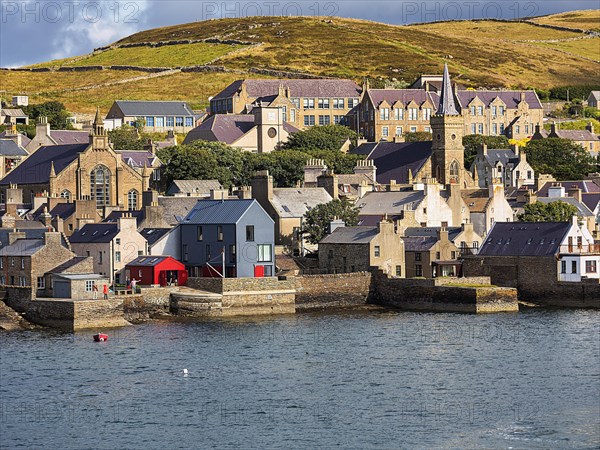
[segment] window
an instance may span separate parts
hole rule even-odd
[[[260,262],[268,262],[272,261],[272,254],[271,256],[272,250],[271,252],[272,247],[271,244],[260,244],[257,246],[258,254],[257,261]]]
[[[571,271],[573,274],[577,273],[577,261],[572,261],[571,266]]]
[[[236,261],[236,246],[233,244],[229,246],[229,256],[230,262],[235,263]]]
[[[153,181],[160,181],[160,169],[154,169],[153,172]]]
[[[458,183],[459,178],[460,168],[458,162],[455,160],[451,163],[449,172],[450,178],[449,182],[454,183]]]
[[[284,122],[287,122],[287,106],[281,106],[282,114],[282,118]]]
[[[101,264],[103,263],[103,253],[104,252],[100,251],[98,253],[98,263]]]
[[[300,109],[300,99],[298,98],[290,98],[291,101],[297,109]]]
[[[527,179],[532,179],[532,171],[527,171]]]
[[[565,274],[567,271],[567,262],[565,261],[561,261],[561,273]]]
[[[483,134],[484,132],[484,125],[483,123],[479,123],[478,126],[478,134]]]
[[[146,126],[151,127],[155,126],[154,125],[154,117],[149,117],[149,116],[145,118],[146,124]]]
[[[395,270],[395,274],[397,277],[401,277],[402,273],[402,272],[401,268],[402,269],[400,265],[396,265]]]
[[[304,126],[314,126],[315,124],[315,116],[313,115],[305,115],[304,118]]]
[[[504,115],[505,113],[505,107],[503,106],[499,106],[499,113],[500,115]]]
[[[327,98],[319,98],[318,101],[318,108],[321,109],[329,109],[329,99]]]
[[[422,265],[415,265],[415,276],[417,277],[421,277],[423,276]]]
[[[130,190],[127,197],[128,199],[128,210],[137,210],[138,204],[138,194],[136,190]]]
[[[182,251],[183,255],[183,259],[184,261],[188,261],[188,256],[189,258],[188,251],[188,246],[187,244],[183,244]]]
[[[218,225],[217,228],[217,241],[223,241],[223,229],[222,225]]]
[[[498,133],[498,125],[497,123],[493,123],[492,126],[492,134],[497,135]]]
[[[385,127],[382,127],[382,136],[384,137],[388,137],[389,135],[389,129],[386,125]]]
[[[417,132],[417,127],[415,126],[411,126],[410,128],[410,132],[413,133]]]
[[[385,120],[385,121],[389,120],[389,108],[381,108],[380,111],[380,120]]]
[[[404,109],[402,108],[395,108],[394,111],[394,119],[397,120],[404,120]]]
[[[203,239],[203,230],[202,226],[197,226],[197,239],[198,241],[202,241]]]
[[[471,124],[471,134],[475,134],[477,133],[476,124]]]
[[[409,111],[409,116],[408,120],[414,121],[418,120],[418,108],[409,108],[408,113]]]
[[[432,110],[431,108],[424,108],[423,111],[423,119],[428,121],[431,118]]]
[[[120,251],[116,251],[115,254],[115,262],[121,262],[121,253]]]
[[[291,109],[290,112],[290,118],[291,122],[296,122],[296,111],[295,109]]]
[[[20,276],[19,279],[19,286],[26,286],[27,284],[27,278],[24,276]]]
[[[324,125],[329,125],[331,122],[331,117],[328,115],[319,115],[319,125],[323,126]]]
[[[156,117],[155,124],[156,122],[156,127],[164,127],[164,117]]]
[[[436,260],[440,260],[441,258],[441,254],[440,252],[436,252]]]
[[[416,252],[415,255],[415,261],[420,261],[422,260],[421,257],[422,256],[420,252]]]
[[[270,265],[268,265],[264,267],[264,275],[265,277],[269,277],[273,276],[272,270],[272,266]]]
[[[357,98],[348,98],[348,109],[351,109],[358,105],[359,101],[359,99]]]
[[[120,238],[116,238],[115,241],[115,245],[120,245],[121,241]]]
[[[14,257],[11,257],[11,266],[14,266]]]
[[[45,277],[37,277],[37,289],[45,289]]]
[[[518,134],[516,135],[520,134],[520,127],[521,126],[517,125],[515,127],[515,134]]]
[[[63,190],[60,195],[61,198],[66,198],[68,202],[69,200],[70,202],[71,194],[69,190]]]
[[[6,279],[4,275],[3,275],[1,276],[0,277],[0,285],[5,285],[6,283]]]
[[[333,259],[333,251],[331,248],[328,252],[328,257],[329,259]]]
[[[339,124],[343,123],[344,119],[344,116],[338,115],[334,115],[334,124]]]
[[[456,251],[451,251],[451,259],[454,260],[456,259]]]
[[[500,134],[503,134],[505,131],[505,124],[501,123],[500,126]]]
[[[143,255],[143,251],[142,250],[138,250],[137,254],[138,256],[142,256]]]
[[[491,108],[492,112],[492,116],[495,117],[497,114],[497,106],[492,106]]]
[[[343,98],[334,98],[333,101],[333,108],[336,109],[344,109],[345,105],[345,99]]]
[[[21,258],[21,269],[24,269],[25,267],[25,262],[24,258]]]
[[[396,129],[395,135],[397,136],[401,136],[403,133],[403,127],[399,126],[397,126]]]
[[[475,116],[476,114],[476,108],[475,106],[471,106],[470,109],[470,114],[471,116]]]
[[[93,288],[94,282],[93,280],[86,280],[85,283],[85,291],[88,292],[92,292]]]
[[[14,286],[15,284],[15,277],[11,275],[10,278],[10,285]]]
[[[478,116],[482,116],[483,114],[483,106],[477,106],[477,114]]]
[[[376,257],[380,257],[380,246],[375,246],[374,249],[374,256]]]
[[[169,127],[173,127],[174,125],[174,117],[166,117],[166,126]]]
[[[597,271],[597,264],[595,260],[589,260],[587,261],[586,262],[586,273],[596,273]]]
[[[529,132],[529,125],[527,124],[525,124],[525,133],[528,134]]]
[[[4,266],[3,262],[3,258],[0,258],[0,268],[1,270]]]
[[[303,101],[303,108],[306,109],[314,109],[315,107],[315,103],[314,98],[304,98]]]
[[[175,126],[180,127],[182,127],[184,122],[183,119],[185,118],[181,117],[176,117],[175,120]]]
[[[192,127],[193,125],[193,117],[186,117],[185,120],[185,126],[188,127]]]
[[[110,172],[108,168],[102,165],[98,165],[90,174],[90,191],[92,198],[96,200],[96,206],[99,208],[110,204]]]
[[[441,227],[443,227],[447,228],[448,226],[448,222],[446,221],[442,221],[441,223]]]
[[[246,228],[246,241],[254,241],[254,226],[252,225],[247,225]]]

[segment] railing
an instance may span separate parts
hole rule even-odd
[[[568,245],[561,245],[559,251],[562,254],[595,254],[600,253],[600,244],[584,244],[578,245],[575,243],[571,245],[567,244]]]

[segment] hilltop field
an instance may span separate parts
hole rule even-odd
[[[258,75],[253,70],[276,70],[330,77],[349,78],[359,82],[366,77],[379,81],[411,82],[422,73],[440,73],[446,61],[454,78],[469,87],[547,88],[566,85],[589,85],[596,81],[600,72],[600,37],[589,32],[600,30],[600,10],[589,10],[536,18],[526,22],[488,21],[459,21],[397,26],[355,19],[303,17],[258,17],[213,20],[154,29],[137,33],[87,55],[47,62],[31,68],[53,69],[47,72],[0,71],[0,96],[6,98],[18,94],[27,94],[33,104],[53,99],[61,101],[73,112],[92,113],[97,105],[106,111],[114,99],[183,100],[198,108],[206,106],[209,98],[235,79],[260,76],[273,77],[273,73]],[[202,66],[218,66],[217,72],[182,72],[181,67]],[[106,68],[82,72],[59,72],[59,68],[74,68],[99,65]],[[114,70],[106,67],[124,65],[137,66],[138,70]],[[158,73],[150,73],[139,69],[161,67]],[[177,45],[163,45],[170,41],[178,41]],[[557,29],[547,25],[569,29]]]

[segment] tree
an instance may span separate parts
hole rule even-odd
[[[518,215],[518,220],[524,222],[567,222],[571,221],[572,217],[578,215],[578,210],[574,205],[561,201],[554,201],[549,203],[537,203],[529,204],[524,206],[524,213]]]
[[[408,132],[404,134],[406,142],[413,142],[432,141],[432,133],[430,132]]]
[[[134,127],[128,125],[124,125],[109,131],[108,130],[109,139],[115,150],[143,150],[146,141]]]
[[[159,157],[164,164],[164,174],[169,184],[174,180],[187,180],[198,179],[202,180],[219,179],[219,175],[223,175],[222,171],[218,169],[218,165],[217,160],[213,153],[210,149],[185,145],[177,147],[172,147],[161,153]],[[163,157],[167,157],[166,163]]]
[[[72,129],[71,124],[67,122],[67,119],[70,115],[63,103],[56,101],[50,101],[40,104],[30,105],[22,108],[25,113],[28,114],[35,124],[39,117],[47,117],[49,123],[52,129]]]
[[[567,139],[549,138],[545,139],[530,141],[524,150],[527,156],[527,160],[537,173],[542,173],[549,174],[560,180],[576,180],[583,179],[587,174],[596,170],[594,158],[584,149],[579,145]]]
[[[324,126],[315,126],[289,135],[287,142],[282,144],[282,148],[290,150],[303,151],[316,149],[321,150],[339,151],[344,142],[349,139],[353,142],[356,142],[357,136],[355,132],[346,126],[338,125],[326,125]]]
[[[508,139],[504,136],[487,136],[479,134],[473,134],[471,135],[467,135],[463,137],[463,145],[465,149],[464,160],[465,167],[469,170],[477,154],[479,148],[484,142],[489,148],[498,149],[506,149],[510,148]]]
[[[356,226],[358,222],[359,209],[346,199],[341,200],[335,199],[328,203],[318,205],[314,208],[306,213],[304,217],[304,234],[307,235],[307,240],[312,244],[317,244],[328,234],[330,222],[336,217],[344,221],[347,226]]]

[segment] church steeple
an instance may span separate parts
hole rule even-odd
[[[104,128],[103,121],[100,114],[99,108],[98,106],[93,123],[92,130],[90,134],[90,142],[92,145],[93,149],[103,149],[107,148],[108,144],[108,134]]]
[[[443,78],[441,92],[440,104],[436,114],[443,115],[459,115],[456,105],[450,77],[447,63],[445,63],[444,68]]]

